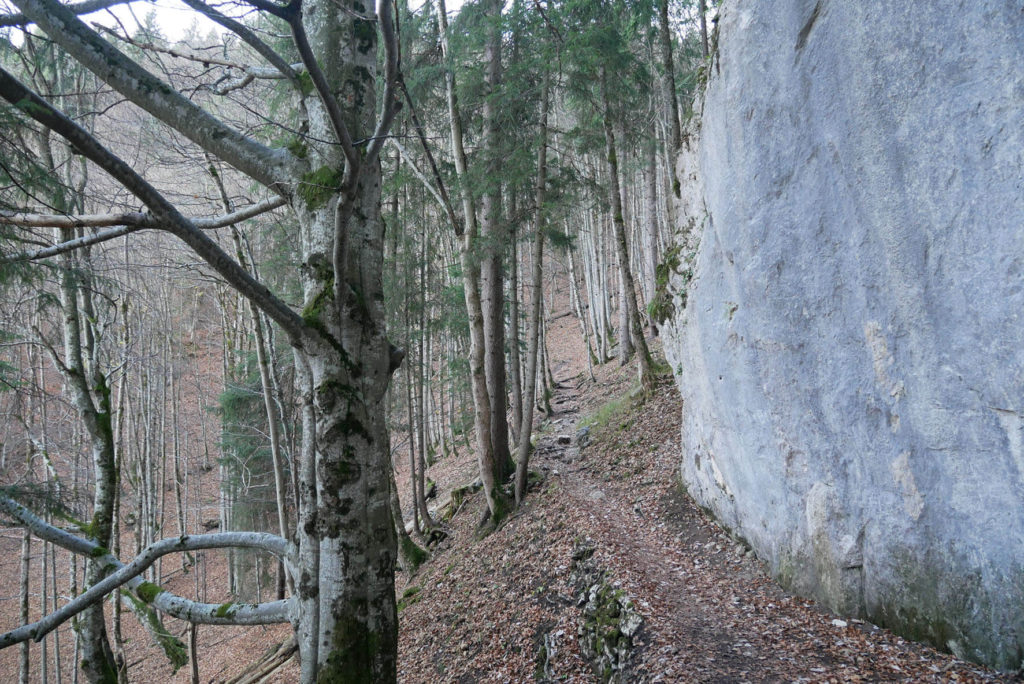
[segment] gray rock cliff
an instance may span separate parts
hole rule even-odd
[[[676,273],[670,284],[675,311],[666,331],[666,351],[684,398],[682,479],[693,497],[750,544],[784,585],[847,615],[858,615],[978,661],[1009,669],[1024,665],[1024,3],[1017,1],[898,3],[797,0],[746,2],[726,0],[720,15],[718,49],[680,161],[681,197]]]

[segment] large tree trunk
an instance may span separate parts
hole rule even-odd
[[[504,317],[504,281],[503,248],[505,237],[500,226],[502,194],[499,152],[498,109],[496,93],[500,87],[502,68],[501,0],[491,0],[486,7],[487,37],[485,47],[485,90],[483,112],[485,166],[487,170],[486,188],[481,201],[481,236],[485,251],[481,267],[481,280],[486,364],[485,368],[490,406],[491,438],[494,463],[494,478],[499,485],[507,481],[512,472],[512,466],[508,436]]]
[[[385,393],[392,370],[389,344],[384,335],[381,274],[383,228],[379,216],[379,169],[367,174],[351,200],[358,210],[343,228],[349,244],[357,248],[344,254],[339,269],[323,270],[332,254],[323,232],[333,226],[338,199],[303,216],[306,323],[320,332],[307,338],[297,352],[305,389],[305,407],[300,494],[300,574],[298,581],[300,645],[303,681],[394,681],[396,674],[397,621],[393,582],[396,547],[390,508],[390,452],[385,420]],[[332,271],[344,278],[340,301],[335,300]]]
[[[92,517],[89,526],[89,535],[102,547],[109,548],[113,525],[113,512],[117,477],[115,465],[110,389],[104,376],[95,363],[94,338],[83,334],[79,309],[79,294],[87,300],[91,295],[91,289],[78,282],[84,272],[77,269],[71,258],[67,256],[61,279],[61,303],[63,311],[64,361],[54,355],[54,362],[61,371],[72,394],[74,403],[85,426],[91,447],[95,482]],[[100,603],[86,610],[79,622],[78,633],[82,649],[81,670],[89,682],[116,683],[117,669],[107,635],[103,607]],[[86,565],[86,586],[98,583],[107,572],[91,558]],[[62,229],[64,240],[72,237],[70,229]],[[90,368],[86,366],[85,358],[90,359]]]
[[[255,533],[225,533],[209,543],[265,550],[295,562],[297,582],[294,598],[262,605],[201,606],[143,582],[138,575],[152,565],[127,568],[108,554],[112,498],[105,488],[115,484],[112,447],[95,436],[109,435],[110,403],[105,377],[71,372],[69,381],[92,441],[97,487],[91,530],[94,543],[50,528],[15,503],[0,497],[3,509],[51,536],[49,540],[90,558],[90,585],[112,567],[116,574],[134,572],[129,582],[141,600],[193,623],[264,624],[283,621],[286,609],[299,635],[303,682],[396,681],[397,617],[394,593],[395,536],[390,509],[390,454],[385,418],[387,385],[402,356],[385,338],[382,283],[384,230],[380,215],[380,152],[395,111],[394,86],[397,80],[397,50],[390,3],[380,3],[377,22],[357,0],[259,5],[290,24],[295,45],[314,87],[304,88],[293,70],[268,48],[269,59],[302,94],[309,112],[309,150],[299,156],[283,148],[270,149],[223,123],[124,56],[73,15],[74,11],[51,0],[16,0],[20,8],[70,54],[129,100],[254,180],[288,198],[300,225],[304,306],[301,316],[254,278],[146,180],[99,141],[1,68],[0,95],[36,122],[56,132],[138,198],[149,212],[141,219],[178,237],[238,292],[259,307],[286,332],[294,350],[303,410],[297,554],[292,554],[283,538]],[[383,114],[376,118],[377,29],[388,43]],[[203,549],[202,534],[160,541],[160,554]],[[101,598],[119,574],[73,600],[81,608],[97,607],[102,625]],[[83,641],[101,644],[92,625],[83,618]],[[259,41],[235,22],[244,41]],[[100,668],[99,661],[86,652],[87,666]],[[18,633],[32,639],[35,626]]]
[[[624,295],[621,305],[626,309],[629,328],[621,332],[624,341],[630,335],[638,353],[641,385],[645,391],[650,391],[654,384],[654,379],[649,350],[640,323],[635,294],[635,286],[629,259],[629,253],[621,201],[619,172],[607,85],[607,74],[602,68],[601,81],[601,92],[604,110],[603,114],[606,145],[606,154],[609,178],[609,192],[619,269]]]
[[[315,490],[301,496],[299,597],[305,601],[315,597],[316,615],[299,614],[309,640],[301,639],[304,682],[393,681],[397,678],[397,612],[394,591],[396,541],[390,506],[391,457],[386,423],[386,390],[396,361],[384,332],[383,283],[384,228],[380,211],[380,159],[367,159],[356,175],[350,175],[355,161],[333,145],[310,145],[311,166],[336,174],[347,165],[352,185],[327,198],[317,191],[302,193],[299,207],[303,255],[304,323],[314,331],[299,343],[312,429],[303,430],[303,457],[315,459]],[[326,89],[341,102],[352,102],[345,121],[353,140],[371,137],[376,116],[376,31],[361,17],[362,4],[346,2],[344,11],[325,1],[304,7],[302,18],[313,54],[318,55]],[[317,101],[310,111],[310,141],[335,139],[337,127]]]
[[[538,170],[536,189],[536,206],[534,247],[531,264],[531,294],[527,340],[528,346],[526,360],[525,393],[517,454],[515,486],[515,499],[517,506],[521,504],[526,492],[533,420],[536,386],[538,347],[541,325],[543,246],[544,241],[543,224],[543,210],[545,198],[547,167],[547,153],[549,77],[545,72],[541,97],[540,144],[538,152]]]
[[[474,408],[474,426],[479,467],[485,495],[492,520],[497,524],[507,513],[507,498],[500,487],[501,481],[495,478],[496,463],[491,432],[491,404],[488,388],[486,366],[485,318],[481,298],[481,271],[476,253],[478,234],[475,204],[471,192],[466,186],[468,170],[463,138],[461,118],[453,73],[449,65],[445,72],[452,150],[457,174],[462,182],[463,225],[459,247],[470,332],[469,367]],[[450,56],[447,29],[445,0],[438,0],[438,12],[442,49],[447,60]]]

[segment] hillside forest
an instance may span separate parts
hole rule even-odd
[[[695,126],[694,102],[716,62],[718,3],[701,0],[469,0],[454,8],[439,0],[230,0],[135,1],[5,0],[0,18],[0,372],[0,680],[21,682],[236,681],[366,682],[487,681],[703,681],[925,678],[997,679],[1000,675],[909,642],[864,622],[841,620],[771,584],[745,540],[716,525],[679,487],[679,403],[661,347],[661,326],[687,301],[668,293],[669,279],[690,278],[693,253],[680,245],[678,156]]]

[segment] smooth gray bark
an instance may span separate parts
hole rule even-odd
[[[109,548],[113,529],[113,512],[118,478],[115,465],[110,391],[107,379],[99,368],[96,357],[95,338],[82,330],[83,322],[88,326],[89,317],[79,312],[79,296],[87,303],[91,297],[91,288],[80,280],[86,273],[69,255],[64,255],[60,295],[63,319],[63,359],[50,347],[53,361],[71,392],[74,404],[85,428],[91,447],[94,476],[93,509],[89,533],[99,546]],[[81,669],[89,682],[108,682],[116,680],[116,666],[107,635],[102,605],[90,607],[78,624],[79,643],[82,649]],[[89,587],[101,580],[106,572],[93,558],[86,562],[86,582]],[[72,232],[68,229],[60,229],[66,238]]]
[[[203,148],[212,152],[239,170],[269,187],[288,180],[296,160],[287,151],[268,148],[238,132],[203,110],[115,48],[81,20],[68,8],[53,0],[17,0],[16,4],[23,13],[41,28],[75,59],[124,96],[156,118],[167,124]]]
[[[640,323],[635,294],[635,286],[630,263],[625,224],[622,211],[619,168],[617,159],[607,83],[607,75],[602,68],[601,88],[607,164],[609,179],[609,193],[616,250],[619,266],[619,273],[622,284],[623,299],[620,305],[625,309],[628,328],[621,331],[621,346],[630,335],[637,350],[641,384],[645,392],[653,388],[654,380],[649,350]]]
[[[0,495],[0,509],[42,539],[78,555],[92,558],[104,571],[104,577],[56,611],[47,614],[35,623],[27,624],[0,635],[0,648],[28,640],[40,640],[59,625],[102,601],[109,593],[124,585],[136,591],[142,600],[173,616],[193,622],[216,624],[268,624],[287,621],[288,600],[254,606],[250,604],[205,604],[184,599],[143,580],[141,574],[164,555],[171,553],[227,547],[259,549],[285,558],[288,554],[288,543],[279,537],[263,533],[245,532],[186,536],[161,540],[149,546],[129,564],[122,563],[94,541],[74,535],[52,525],[8,497]]]
[[[124,96],[238,170],[289,198],[300,225],[305,308],[300,316],[243,269],[131,167],[4,70],[0,70],[0,95],[39,123],[59,134],[142,201],[161,227],[181,239],[235,289],[282,327],[294,348],[303,398],[304,442],[302,450],[296,597],[252,613],[252,619],[290,615],[300,640],[303,681],[348,679],[386,682],[396,680],[397,622],[393,582],[395,539],[389,505],[388,485],[390,464],[384,397],[391,375],[402,359],[385,337],[382,301],[383,226],[379,212],[380,188],[379,153],[395,111],[397,55],[390,3],[381,3],[376,23],[361,2],[345,1],[341,12],[333,3],[314,0],[304,7],[257,4],[287,21],[316,91],[307,100],[310,128],[308,160],[300,160],[285,151],[265,148],[221,123],[119,53],[65,9],[50,0],[26,0],[20,6],[52,39]],[[154,600],[160,609],[193,622],[217,621],[217,608],[176,600],[160,592]],[[376,113],[377,28],[385,42],[385,90],[381,114]],[[310,171],[339,182],[310,181]],[[243,606],[231,618],[249,617]]]
[[[20,613],[22,624],[27,624],[29,620],[30,561],[31,557],[31,532],[26,528],[23,533],[21,563],[21,578]],[[30,676],[30,654],[29,643],[26,641],[21,643],[19,658],[19,684],[28,684]]]
[[[547,178],[548,115],[549,105],[549,75],[545,73],[541,98],[540,143],[538,153],[538,167],[536,187],[536,211],[534,225],[534,242],[531,263],[531,294],[527,340],[526,368],[524,377],[525,385],[522,416],[517,454],[515,485],[515,502],[520,505],[526,493],[535,401],[538,348],[541,326],[543,249],[544,239],[544,218],[543,211]]]

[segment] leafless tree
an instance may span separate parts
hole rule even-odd
[[[67,7],[53,0],[15,0],[22,14],[2,20],[8,24],[33,23],[64,51],[120,95],[196,147],[267,189],[271,196],[249,209],[287,203],[300,227],[304,308],[299,313],[268,289],[203,231],[203,220],[192,219],[136,167],[7,70],[0,70],[0,96],[38,125],[61,138],[144,205],[143,212],[102,216],[42,215],[33,206],[4,218],[13,225],[91,227],[84,235],[41,246],[20,258],[40,260],[141,230],[161,230],[178,238],[221,278],[281,328],[293,350],[302,393],[303,441],[298,457],[299,505],[294,544],[279,536],[252,532],[227,532],[155,541],[125,565],[94,539],[57,528],[9,497],[0,498],[1,509],[41,538],[90,559],[102,572],[90,577],[90,587],[59,610],[0,637],[0,647],[39,637],[124,584],[158,610],[194,623],[229,624],[293,623],[299,642],[303,681],[326,680],[394,681],[396,677],[397,621],[393,583],[395,539],[390,509],[390,454],[384,418],[384,394],[402,355],[385,337],[382,297],[383,226],[380,217],[380,152],[396,110],[394,91],[399,66],[390,2],[381,2],[375,14],[360,1],[292,0],[286,5],[256,0],[249,3],[289,30],[301,67],[294,67],[242,23],[197,0],[186,3],[235,33],[292,86],[302,120],[297,127],[290,112],[263,111],[260,115],[295,133],[289,144],[271,148],[179,93],[167,80],[148,71],[77,17],[97,3]],[[257,548],[280,557],[296,580],[295,592],[288,599],[255,605],[236,604],[208,605],[175,596],[140,577],[147,567],[165,554],[224,547]],[[377,111],[378,35],[384,47],[384,91]]]

